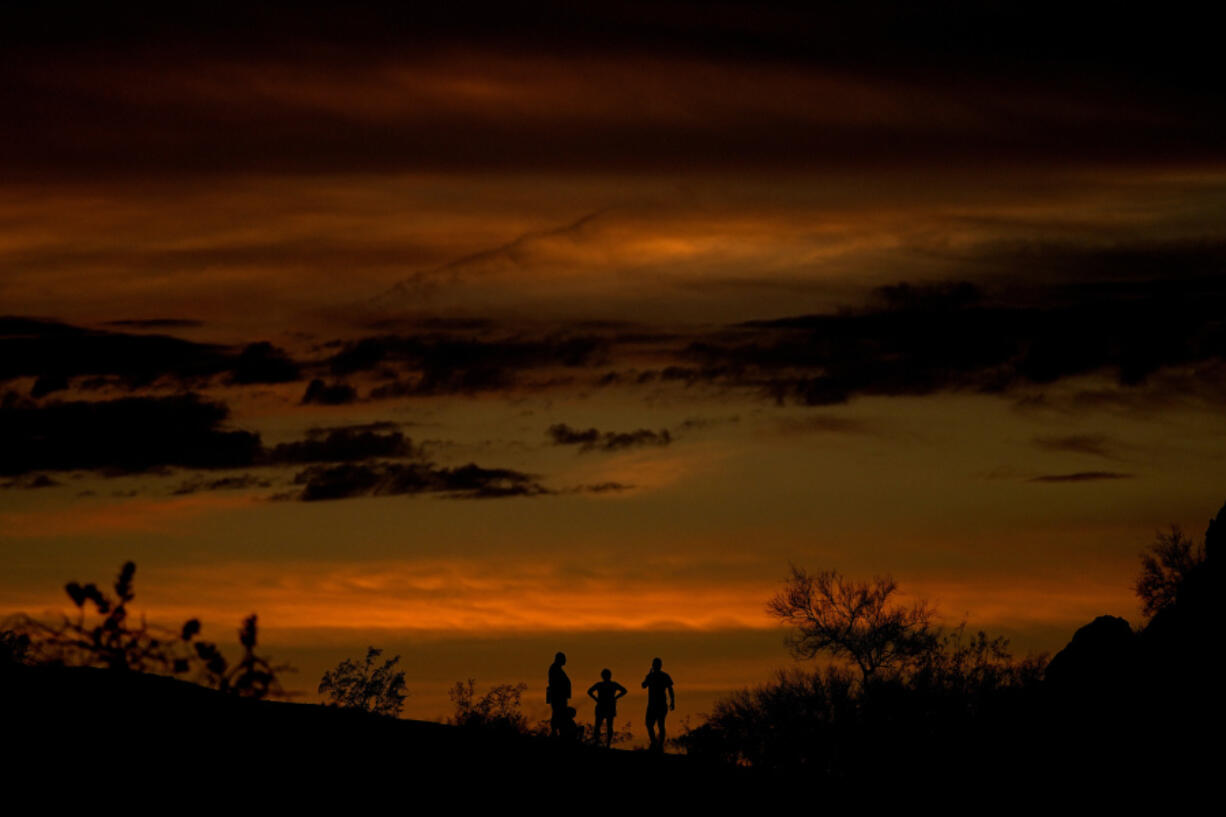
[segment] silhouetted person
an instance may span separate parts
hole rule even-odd
[[[551,726],[550,733],[552,737],[562,733],[567,717],[568,702],[572,694],[571,684],[569,678],[563,669],[566,662],[566,657],[564,653],[558,652],[553,663],[549,669],[546,701],[552,708]],[[573,723],[573,714],[569,720]]]
[[[593,738],[598,740],[602,721],[607,720],[607,746],[612,744],[614,732],[614,719],[616,715],[616,701],[628,693],[627,689],[618,683],[611,680],[611,671],[607,668],[601,671],[602,681],[593,684],[587,691],[587,695],[596,701],[594,730]]]
[[[651,671],[647,675],[642,683],[642,687],[648,690],[648,703],[646,715],[646,724],[652,749],[663,750],[666,737],[665,728],[665,721],[668,711],[675,710],[675,697],[672,678],[661,669],[663,661],[658,657],[653,659]],[[657,724],[659,728],[658,737],[655,728]]]

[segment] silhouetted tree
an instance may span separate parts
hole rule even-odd
[[[332,705],[390,717],[398,717],[403,707],[405,696],[405,675],[403,671],[393,671],[400,659],[399,655],[384,661],[381,666],[375,667],[375,660],[382,654],[382,650],[369,646],[362,666],[349,659],[344,660],[333,669],[325,673],[320,682],[317,692],[327,695]]]
[[[835,658],[846,658],[856,665],[865,681],[881,673],[897,672],[914,666],[938,646],[938,634],[933,625],[935,611],[922,601],[906,606],[892,601],[898,586],[890,576],[876,578],[870,582],[848,580],[832,569],[812,575],[793,565],[786,585],[768,604],[768,613],[796,628],[786,641],[794,657],[808,659],[825,652]]]
[[[1185,536],[1178,526],[1172,525],[1168,533],[1159,533],[1147,553],[1143,554],[1141,572],[1134,586],[1147,618],[1152,618],[1160,612],[1174,606],[1188,583],[1203,567],[1206,561],[1206,550],[1204,546],[1195,546],[1191,539]]]
[[[933,772],[941,757],[978,741],[986,734],[1005,735],[1019,728],[1037,695],[1046,659],[1042,656],[1014,660],[1006,639],[966,633],[965,625],[946,631],[934,625],[935,612],[925,601],[905,606],[894,601],[897,585],[888,576],[864,583],[847,580],[832,570],[813,575],[794,567],[785,588],[770,601],[769,612],[797,628],[787,641],[796,658],[807,659],[823,653],[844,661],[813,672],[781,671],[772,682],[719,699],[707,721],[674,741],[687,752],[741,765],[841,779],[853,777],[923,780]],[[900,751],[904,746],[925,746],[923,753]]]
[[[461,726],[485,728],[526,734],[531,731],[521,709],[521,698],[528,685],[521,683],[517,685],[503,684],[494,686],[484,695],[478,698],[475,692],[475,679],[470,678],[465,682],[458,681],[448,694],[456,708],[450,723]]]

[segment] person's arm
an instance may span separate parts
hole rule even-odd
[[[597,689],[597,684],[593,684],[587,691],[587,695],[594,700],[598,700],[598,698],[594,691]]]
[[[670,710],[675,710],[675,694],[671,680],[667,687],[670,704],[669,703]]]
[[[628,690],[617,682],[615,685],[615,693],[614,700],[620,699],[622,697],[628,694]]]
[[[650,671],[642,683],[641,687],[645,689],[648,687],[651,675]]]

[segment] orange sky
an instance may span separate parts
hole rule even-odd
[[[158,622],[200,616],[219,642],[251,611],[259,613],[265,649],[300,666],[289,685],[310,696],[323,670],[372,644],[403,653],[414,717],[443,717],[452,681],[527,682],[536,708],[552,653],[566,649],[577,685],[607,664],[627,686],[657,653],[678,684],[680,714],[697,715],[723,691],[763,681],[790,661],[764,606],[792,564],[862,577],[891,573],[909,595],[931,599],[946,620],[1009,635],[1020,651],[1059,649],[1079,625],[1104,612],[1139,620],[1130,584],[1154,531],[1176,522],[1197,537],[1226,496],[1222,325],[1226,130],[1194,48],[1153,71],[1145,51],[1117,54],[1108,36],[1032,61],[1029,18],[982,41],[891,6],[889,27],[856,11],[714,9],[701,20],[675,9],[596,8],[527,19],[403,18],[376,5],[344,16],[248,16],[235,28],[125,18],[0,33],[6,121],[0,132],[0,406],[12,431],[0,456],[0,614],[62,610],[64,581],[108,581],[126,559],[137,561],[137,606]],[[168,412],[184,394],[222,408],[214,421],[177,415],[140,429],[90,414],[100,404]],[[384,454],[306,454],[333,430],[347,446],[365,432]],[[290,375],[241,374],[238,354],[258,342]],[[203,456],[244,431],[255,454],[216,463]],[[306,502],[312,488],[342,497]]]

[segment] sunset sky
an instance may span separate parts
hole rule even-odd
[[[546,669],[558,649],[579,691],[607,667],[633,691],[618,718],[642,732],[638,681],[658,654],[677,685],[679,715],[698,716],[719,695],[792,664],[765,604],[794,565],[862,578],[891,573],[909,597],[932,600],[945,621],[1009,636],[1018,652],[1059,649],[1078,626],[1105,612],[1140,621],[1131,587],[1141,551],[1172,522],[1198,538],[1226,497],[1226,133],[1216,26],[1165,5],[1160,19],[1038,3],[949,3],[932,13],[906,4],[567,4],[417,11],[409,4],[207,6],[207,11],[92,11],[56,3],[0,12],[0,613],[61,611],[66,580],[110,582],[125,559],[136,561],[137,609],[168,625],[199,615],[206,636],[229,646],[243,616],[258,612],[263,651],[298,667],[287,683],[310,700],[323,670],[374,645],[403,656],[410,717],[443,718],[453,681],[526,682],[529,716],[543,718]]]

